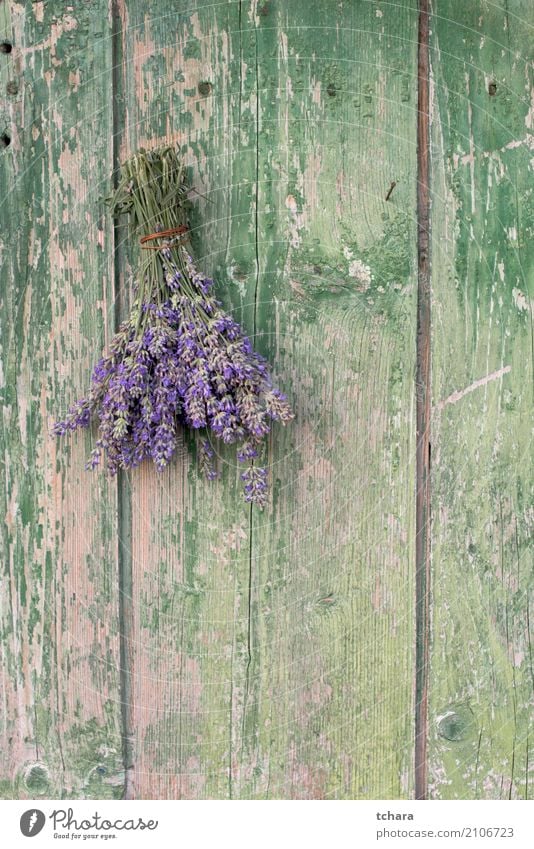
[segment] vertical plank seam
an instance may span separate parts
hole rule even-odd
[[[417,250],[418,260],[416,370],[416,526],[415,559],[416,584],[415,731],[415,799],[427,799],[428,769],[428,691],[430,624],[430,483],[431,448],[430,419],[431,381],[431,308],[429,239],[430,215],[430,125],[429,104],[430,81],[429,46],[429,0],[419,0],[418,39],[418,100],[417,123],[417,219],[418,237]]]
[[[257,307],[259,280],[259,134],[259,74],[257,26],[254,33],[255,41],[255,87],[256,91],[255,126],[255,181],[254,204],[254,223],[255,275],[253,302],[253,340],[256,336],[257,324]],[[252,594],[254,521],[253,504],[249,508],[249,548],[247,616],[247,661],[246,665],[241,736],[241,752],[242,756],[246,746],[246,714],[250,690],[250,669],[252,661]],[[240,38],[242,36],[241,14],[242,6],[240,2],[239,14]]]
[[[132,555],[131,548],[131,519],[130,500],[126,485],[127,479],[124,472],[120,470],[117,476],[117,552],[119,613],[119,686],[120,690],[122,751],[124,771],[123,799],[135,798],[134,779],[134,752],[132,687],[133,609]],[[111,0],[112,104],[112,155],[115,187],[118,179],[120,164],[120,139],[123,123],[121,74],[122,68],[122,21],[120,13],[121,0]],[[115,330],[119,328],[123,306],[121,296],[120,273],[119,221],[114,217],[113,224],[113,286]]]

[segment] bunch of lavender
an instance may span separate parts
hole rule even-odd
[[[212,292],[213,281],[196,269],[187,241],[187,189],[182,165],[172,147],[146,152],[142,150],[123,164],[118,187],[110,201],[115,215],[129,213],[132,231],[142,236],[141,264],[134,291],[136,297],[129,318],[120,327],[110,345],[108,353],[95,365],[88,394],[72,406],[65,418],[54,425],[53,431],[57,436],[89,425],[93,416],[98,419],[98,438],[86,468],[95,468],[105,454],[108,473],[137,466],[144,458],[152,458],[158,470],[165,468],[176,449],[178,429],[184,425],[203,432],[200,449],[200,466],[208,479],[216,478],[209,433],[227,443],[238,443],[238,460],[250,463],[242,475],[245,500],[263,507],[267,497],[267,469],[254,465],[262,439],[268,434],[272,419],[287,423],[294,417],[285,397],[273,386],[265,359],[255,352],[240,326],[226,313]]]

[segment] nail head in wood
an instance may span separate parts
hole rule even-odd
[[[212,84],[207,81],[203,81],[198,84],[198,91],[201,96],[207,96],[211,93],[212,89]]]

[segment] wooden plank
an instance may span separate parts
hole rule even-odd
[[[225,798],[232,795],[233,745],[233,716],[239,714],[239,683],[246,660],[246,601],[249,555],[249,510],[241,499],[241,485],[233,451],[221,451],[222,482],[208,484],[200,478],[194,456],[195,442],[187,437],[175,461],[161,476],[148,464],[126,477],[123,496],[131,500],[132,657],[131,706],[130,720],[133,736],[133,794],[143,798]],[[164,142],[180,144],[199,202],[191,227],[200,267],[213,273],[223,285],[229,281],[228,245],[236,242],[235,273],[240,278],[254,262],[253,248],[248,246],[249,216],[232,199],[232,165],[240,156],[244,189],[252,180],[254,156],[240,140],[239,115],[241,69],[238,49],[239,3],[194,6],[166,2],[118,3],[122,18],[125,121],[121,157],[142,146],[153,147]]]
[[[434,362],[433,481],[433,648],[431,666],[430,793],[433,798],[532,798],[532,739],[528,740],[532,713],[532,654],[528,605],[532,595],[532,419],[532,238],[532,45],[533,7],[528,0],[489,3],[440,0],[434,6],[433,35],[434,113],[433,234]]]
[[[418,272],[416,374],[415,378],[416,400],[416,538],[415,542],[416,604],[415,737],[414,763],[415,777],[415,799],[425,799],[427,791],[428,741],[428,683],[429,675],[431,536],[430,531],[431,484],[430,475],[431,447],[431,290],[430,223],[431,202],[430,181],[430,0],[419,0],[418,43],[417,171],[417,252]]]
[[[111,164],[110,29],[106,2],[79,3],[67,8],[63,2],[26,2],[1,3],[2,37],[13,43],[12,53],[0,55],[2,79],[2,128],[12,141],[0,154],[0,252],[3,282],[1,300],[2,505],[1,686],[1,737],[0,796],[18,798],[105,798],[120,795],[123,782],[118,674],[118,636],[116,570],[117,535],[115,485],[83,471],[92,437],[80,435],[57,442],[48,429],[86,389],[96,350],[106,342],[112,323],[112,232],[99,197],[108,192]]]
[[[416,82],[417,3],[407,0],[393,6],[365,2],[315,3],[312,16],[308,3],[252,2],[187,5],[152,1],[122,3],[125,123],[122,153],[163,142],[179,142],[200,194],[192,231],[200,265],[216,277],[221,295],[274,365],[274,373],[296,407],[297,422],[274,433],[267,452],[272,488],[268,507],[262,514],[243,505],[233,451],[221,451],[222,482],[203,484],[187,452],[159,478],[148,465],[129,476],[125,485],[132,504],[131,553],[134,622],[132,695],[135,793],[144,798],[398,798],[412,795],[414,644],[413,636],[415,256]]]
[[[306,4],[259,3],[251,20],[257,28],[258,120],[259,273],[256,300],[259,344],[272,357],[296,407],[296,426],[272,439],[268,450],[274,488],[268,514],[253,517],[250,695],[245,716],[247,761],[255,765],[241,794],[281,798],[400,798],[413,795],[414,573],[414,464],[415,244],[417,3],[339,3]]]

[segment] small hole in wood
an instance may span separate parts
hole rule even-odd
[[[336,95],[336,86],[332,83],[330,83],[327,88],[327,94],[331,97],[337,96]]]
[[[465,735],[465,728],[461,718],[452,712],[450,715],[440,721],[438,728],[440,736],[451,741],[460,740],[464,739]]]
[[[12,44],[8,42],[4,42],[0,43],[0,53],[7,54],[11,53],[12,49]]]
[[[0,136],[0,147],[5,148],[6,148],[10,145],[11,141],[11,138],[5,133]]]
[[[17,94],[19,89],[17,81],[11,80],[13,81],[8,81],[6,85],[6,93],[9,95],[15,95]]]
[[[206,96],[210,94],[212,90],[212,84],[207,81],[203,81],[198,84],[198,91],[201,96]]]
[[[488,88],[488,92],[490,96],[495,96],[497,92],[497,84],[494,82],[490,82]]]

